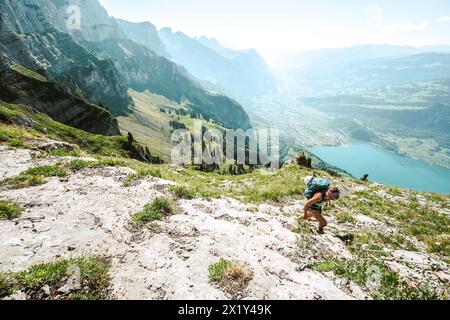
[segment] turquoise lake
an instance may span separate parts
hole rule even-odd
[[[423,161],[401,156],[397,154],[368,143],[362,142],[352,142],[348,145],[334,147],[320,146],[310,149],[310,152],[314,154],[323,160],[350,173],[354,176],[359,178],[365,174],[369,174],[369,180],[391,186],[396,186],[423,191],[450,194],[450,170],[439,166],[429,164]]]

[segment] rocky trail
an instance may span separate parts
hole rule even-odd
[[[124,184],[128,176],[134,172],[131,168],[103,166],[72,171],[67,177],[49,177],[46,184],[18,189],[0,188],[0,199],[19,203],[23,209],[21,217],[8,221],[0,221],[0,272],[18,272],[37,264],[87,256],[104,256],[110,260],[110,296],[114,299],[226,299],[231,297],[218,286],[209,282],[208,267],[223,258],[245,263],[253,276],[238,297],[245,299],[370,299],[370,288],[339,277],[331,272],[314,271],[309,265],[327,258],[349,261],[356,259],[346,246],[346,235],[353,232],[380,231],[396,232],[383,223],[360,214],[353,225],[339,224],[331,216],[330,226],[325,235],[315,234],[316,221],[311,221],[304,231],[294,231],[298,226],[296,217],[302,208],[302,201],[294,201],[278,206],[271,204],[251,205],[230,198],[210,199],[176,199],[169,189],[173,182],[151,177],[142,178],[129,185]],[[388,250],[387,264],[407,280],[416,284],[428,278],[439,288],[448,288],[450,277],[448,265],[435,258],[432,254],[402,250]],[[25,170],[33,167],[68,162],[72,157],[49,157],[41,158],[33,156],[36,151],[29,149],[18,149],[0,146],[0,180],[16,176]],[[174,214],[150,225],[138,228],[131,223],[131,216],[160,195],[173,198],[176,210]],[[16,292],[11,298],[27,298],[26,293]]]

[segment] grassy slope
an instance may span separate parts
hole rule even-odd
[[[180,116],[174,113],[181,110],[188,111],[184,106],[169,100],[162,96],[153,94],[147,91],[143,92],[137,92],[131,89],[128,91],[134,101],[136,106],[134,110],[130,115],[119,117],[118,121],[122,132],[131,132],[138,141],[148,146],[151,153],[160,157],[166,161],[170,161],[171,151],[175,144],[171,140],[171,134],[173,130],[170,125],[170,121],[177,121],[185,124],[192,133],[194,120],[188,115],[184,116]],[[209,128],[218,128],[222,130],[224,128],[214,123],[211,122],[203,124]],[[165,110],[165,112],[161,112],[161,108]]]
[[[160,107],[168,111],[173,111],[183,109],[183,107],[161,96],[155,95],[148,92],[140,93],[130,89],[129,93],[132,97],[136,106],[133,113],[128,116],[118,118],[119,126],[123,132],[132,132],[135,138],[149,147],[150,152],[163,157],[164,160],[169,160],[173,144],[170,140],[171,132],[170,121],[178,119],[178,116],[161,112]]]
[[[54,121],[49,117],[43,114],[36,113],[29,107],[23,105],[9,104],[0,101],[0,142],[7,142],[8,144],[17,146],[26,145],[26,141],[30,139],[46,137],[52,139],[59,140],[78,145],[82,149],[88,152],[106,156],[132,158],[142,159],[141,154],[143,151],[141,146],[137,143],[130,144],[126,136],[109,136],[95,135]]]

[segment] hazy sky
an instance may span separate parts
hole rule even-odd
[[[327,47],[341,47],[360,44],[405,44],[417,46],[440,44],[450,44],[450,0],[275,0],[100,0],[111,15],[117,17],[136,22],[151,21],[157,28],[170,27],[175,31],[181,31],[191,36],[205,35],[209,37],[215,37],[224,45],[235,48],[256,48],[267,60],[272,61],[287,53]]]

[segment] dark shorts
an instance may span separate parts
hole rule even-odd
[[[310,206],[308,206],[308,210],[311,211],[317,211],[321,213],[322,213],[323,207],[319,206],[315,204],[314,204]]]

